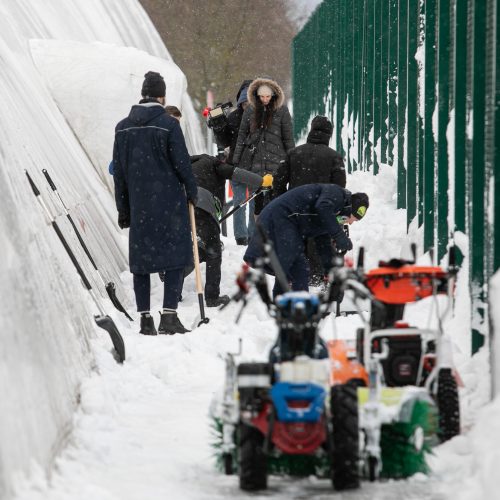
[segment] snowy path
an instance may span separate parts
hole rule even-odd
[[[258,495],[248,495],[239,490],[237,476],[225,476],[215,470],[212,454],[208,410],[212,396],[222,383],[223,361],[216,354],[220,347],[231,344],[227,335],[214,331],[220,321],[210,309],[213,318],[210,324],[184,336],[147,338],[137,335],[132,328],[125,332],[129,358],[124,366],[117,365],[109,352],[109,339],[101,335],[98,341],[98,372],[82,383],[81,404],[74,421],[74,429],[67,447],[57,461],[54,473],[49,484],[40,480],[19,494],[19,499],[75,500],[92,498],[96,500],[177,499],[182,500],[236,498],[316,499],[337,498],[355,499],[444,498],[429,495],[430,481],[395,482],[373,485],[366,482],[361,490],[342,494],[333,492],[329,481],[312,478],[293,480],[271,477],[268,491]]]
[[[318,499],[332,498],[389,500],[429,498],[435,500],[450,498],[450,492],[475,464],[463,467],[465,457],[471,455],[464,437],[438,449],[435,474],[429,477],[419,475],[408,480],[371,484],[365,481],[360,490],[344,493],[333,492],[329,481],[310,478],[298,480],[270,477],[268,490],[259,494],[245,494],[239,490],[237,476],[223,476],[216,470],[212,453],[208,413],[213,394],[222,387],[224,372],[223,353],[236,350],[238,337],[243,337],[243,358],[264,361],[276,336],[276,328],[259,299],[255,298],[248,306],[240,324],[235,327],[234,322],[239,306],[232,305],[220,314],[215,309],[206,309],[211,322],[186,335],[145,337],[138,334],[139,322],[129,323],[119,313],[113,316],[126,341],[127,361],[123,366],[117,365],[110,353],[110,341],[102,330],[96,329],[95,349],[97,366],[93,375],[82,383],[80,406],[75,414],[73,429],[67,444],[57,459],[50,480],[35,466],[29,478],[19,478],[17,500],[196,500],[229,498]],[[371,194],[381,202],[374,203],[367,215],[367,220],[350,231],[356,248],[365,244],[369,250],[367,268],[387,256],[398,256],[405,239],[404,211],[395,212],[389,200],[393,189],[392,171],[383,171],[379,178],[385,177],[384,190],[371,186]],[[223,293],[235,293],[234,277],[241,265],[243,248],[236,246],[232,238],[224,238],[225,246],[221,289]],[[199,310],[192,274],[186,281],[179,315],[186,326],[191,325]],[[352,337],[360,319],[350,316],[336,320],[337,333],[342,337]],[[162,287],[158,279],[153,279],[153,309],[161,303]],[[322,326],[322,338],[332,338],[331,316]],[[130,291],[129,302],[133,303],[130,273],[124,273],[125,287]],[[371,178],[351,176],[351,188]],[[467,375],[473,383],[479,370],[475,369]],[[387,225],[381,222],[400,218],[399,224]],[[473,483],[469,489],[473,495],[460,498],[475,499]],[[419,324],[428,316],[416,313]]]
[[[235,329],[230,325],[237,309],[233,307],[220,314],[209,308],[210,323],[186,335],[145,337],[136,334],[137,322],[129,325],[122,317],[114,317],[125,337],[128,358],[123,366],[117,365],[111,356],[109,339],[100,330],[96,339],[97,371],[82,384],[81,403],[74,420],[74,428],[67,446],[56,462],[54,473],[48,483],[38,475],[19,492],[18,500],[116,500],[158,499],[191,500],[234,498],[318,499],[335,498],[357,499],[444,498],[430,495],[432,481],[427,479],[381,484],[364,484],[361,490],[342,494],[334,492],[329,481],[312,478],[293,480],[271,477],[268,492],[250,495],[239,491],[237,476],[224,476],[215,469],[212,453],[208,411],[213,394],[222,386],[224,366],[221,354],[236,346],[237,332],[243,336],[246,357],[257,359],[264,357],[274,339],[274,326],[257,298],[249,307],[239,328]],[[188,280],[180,314],[189,325],[197,313],[194,285]],[[224,290],[233,290],[232,282],[241,249],[228,244],[231,265],[224,269]],[[353,331],[358,323],[355,317],[339,319],[341,332]],[[158,281],[153,292],[156,299],[161,298],[161,286]]]

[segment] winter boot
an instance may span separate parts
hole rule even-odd
[[[248,244],[248,238],[244,237],[239,237],[241,238],[235,238],[236,240],[237,245],[243,246],[247,246]]]
[[[178,317],[176,312],[161,312],[161,318],[159,327],[158,332],[160,334],[166,334],[173,335],[177,333],[182,334],[190,331],[183,326]]]
[[[207,307],[220,307],[218,306],[229,304],[230,300],[229,296],[225,295],[221,295],[221,296],[214,298],[207,298],[205,299]]]
[[[147,335],[152,336],[157,335],[157,330],[156,330],[153,317],[148,313],[141,313],[140,326],[140,333],[144,335]]]

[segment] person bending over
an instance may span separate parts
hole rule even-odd
[[[333,259],[332,238],[335,243],[337,251],[344,252],[352,249],[352,243],[343,230],[343,224],[350,224],[363,218],[369,205],[368,196],[364,193],[353,193],[334,184],[309,184],[292,189],[269,203],[261,213],[258,222],[272,244],[282,268],[294,291],[308,290],[309,268],[305,253],[305,243],[308,238],[314,238],[323,265],[325,276],[329,271]],[[254,268],[258,259],[262,257],[264,251],[261,233],[257,230],[249,244],[243,260]],[[283,291],[276,279],[273,291],[274,298]],[[267,268],[266,272],[274,274],[272,269]]]

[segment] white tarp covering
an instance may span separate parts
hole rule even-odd
[[[174,62],[152,56],[141,50],[98,42],[92,43],[52,40],[30,40],[31,52],[36,65],[42,74],[55,100],[98,171],[99,175],[112,192],[113,183],[108,171],[108,165],[111,159],[115,125],[129,113],[131,106],[139,101],[141,88],[145,73],[152,71],[159,72],[165,79],[167,104],[177,106],[183,114],[181,125],[185,134],[187,147],[191,154],[203,153],[203,144],[198,123],[187,95],[187,82],[185,76]]]
[[[170,56],[146,14],[136,0],[17,0],[0,2],[0,215],[0,392],[2,400],[0,418],[0,499],[10,498],[15,478],[30,471],[31,464],[38,464],[48,470],[71,429],[73,413],[78,400],[79,384],[95,363],[89,340],[96,335],[110,347],[106,333],[95,325],[92,315],[99,311],[86,291],[55,233],[45,218],[26,180],[24,169],[30,172],[94,288],[106,312],[113,310],[100,282],[81,249],[56,197],[51,192],[41,172],[42,168],[49,171],[82,233],[105,280],[116,282],[119,297],[129,308],[132,302],[120,282],[120,272],[126,268],[126,238],[118,230],[113,199],[91,162],[92,153],[84,150],[69,125],[70,119],[62,114],[46,85],[51,83],[34,66],[29,40],[58,40],[79,42],[81,58],[87,49],[87,70],[93,42],[115,44],[114,50],[132,46],[164,60],[169,68],[173,67]],[[79,90],[76,85],[74,98],[84,112],[92,103],[77,99]],[[123,60],[109,68],[126,67],[130,49],[124,49]],[[59,68],[61,75],[70,74],[70,67],[67,59]],[[138,99],[135,95],[131,102],[123,102],[123,114]],[[190,108],[189,98],[183,93],[183,109]],[[193,124],[193,140],[202,140]],[[105,146],[110,156],[112,144]]]
[[[491,369],[492,373],[492,393],[496,396],[500,395],[500,305],[500,270],[490,279],[489,292],[489,304],[490,326],[491,326],[490,335],[491,357],[492,365]]]

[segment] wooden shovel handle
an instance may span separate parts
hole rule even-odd
[[[195,273],[196,289],[198,294],[202,294],[203,290],[201,278],[200,266],[198,246],[197,237],[195,215],[194,206],[192,203],[188,203],[190,220],[192,234],[194,259]]]

